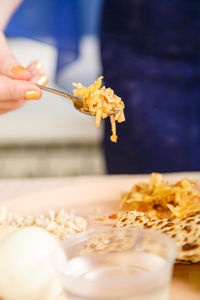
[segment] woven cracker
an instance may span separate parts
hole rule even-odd
[[[200,262],[200,210],[186,218],[178,219],[162,219],[155,217],[151,217],[143,213],[138,212],[134,211],[131,211],[126,213],[119,215],[116,221],[116,227],[124,227],[147,228],[151,228],[166,234],[170,237],[175,240],[178,248],[177,263],[195,263]]]

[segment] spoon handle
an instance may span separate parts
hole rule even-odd
[[[50,88],[46,86],[42,86],[38,85],[39,88],[46,91],[69,99],[72,100],[75,108],[76,109],[81,112],[86,114],[93,115],[92,113],[84,109],[83,104],[83,100],[82,102],[81,98],[77,97],[74,96],[65,92],[60,91],[52,88]],[[114,115],[119,112],[119,109],[113,112],[111,112],[107,115]]]
[[[74,101],[74,96],[72,96],[72,95],[65,92],[60,91],[52,88],[50,88],[46,86],[42,86],[38,85],[40,89],[47,91],[51,93],[56,94],[63,97],[67,98],[73,101]]]

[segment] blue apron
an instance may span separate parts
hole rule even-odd
[[[117,125],[118,144],[110,142],[110,122],[106,119],[104,148],[108,172],[112,174],[161,172],[184,171],[200,171],[200,1],[190,0],[106,0],[104,3],[101,38],[101,51],[104,77],[106,86],[112,87],[125,103],[126,122]]]

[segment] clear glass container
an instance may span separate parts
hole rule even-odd
[[[81,234],[79,234],[63,243],[63,246],[66,258],[55,255],[55,263],[68,300],[115,300],[167,300],[169,296],[169,291],[172,269],[176,255],[176,248],[174,242],[168,237],[161,233],[146,229],[120,228],[103,227]]]

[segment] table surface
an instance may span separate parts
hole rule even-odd
[[[8,200],[8,199],[32,193],[46,190],[50,188],[55,188],[63,186],[77,181],[78,182],[88,177],[54,177],[56,178],[52,177],[50,178],[46,178],[16,179],[0,179],[0,200]]]
[[[8,200],[8,199],[36,192],[43,191],[44,191],[50,188],[53,189],[59,187],[60,187],[73,183],[77,183],[85,181],[92,180],[93,181],[95,177],[98,180],[105,177],[107,175],[102,175],[100,176],[76,176],[62,177],[32,178],[26,179],[28,178],[20,179],[0,179],[0,200]],[[196,178],[200,178],[200,172],[191,172],[191,177]],[[165,174],[171,177],[172,176],[177,176],[177,173],[173,173],[169,174]],[[189,174],[187,173],[179,173],[183,175],[187,176]],[[148,175],[144,175],[148,178],[150,176]]]
[[[99,188],[99,179],[101,178],[100,184],[102,182],[103,186],[109,185],[106,190],[109,199],[109,190],[110,182],[108,185],[108,179],[103,176],[98,176],[94,177],[77,177],[55,178],[18,179],[14,180],[5,179],[0,181],[0,200],[2,200],[2,204],[9,203],[8,210],[9,206],[21,209],[23,203],[32,202],[33,210],[37,207],[41,208],[50,205],[59,205],[64,202],[67,206],[66,199],[66,193],[70,199],[73,199],[73,205],[74,205],[80,202],[80,194],[85,196],[88,199],[83,199],[84,205],[80,206],[80,210],[85,208],[85,201],[89,201],[86,207],[87,209],[94,200],[96,195],[96,190],[98,190],[99,194],[96,200],[97,208],[99,204],[98,197],[103,197],[104,190]],[[175,269],[172,290],[170,300],[188,300],[188,294],[191,300],[195,300],[200,299],[200,292],[188,284],[189,281],[195,281],[195,286],[199,286],[199,271],[200,273],[199,264],[195,264],[190,266],[177,265]],[[120,188],[120,184],[124,184],[121,179],[117,177],[113,179],[115,183],[118,182],[117,187]],[[187,177],[192,178],[200,178],[200,173],[192,173]],[[126,178],[124,178],[124,182],[128,182]],[[90,189],[92,182],[93,190]],[[77,188],[74,190],[74,183]],[[13,200],[6,202],[12,198]],[[112,177],[110,177],[110,179],[112,182]]]

